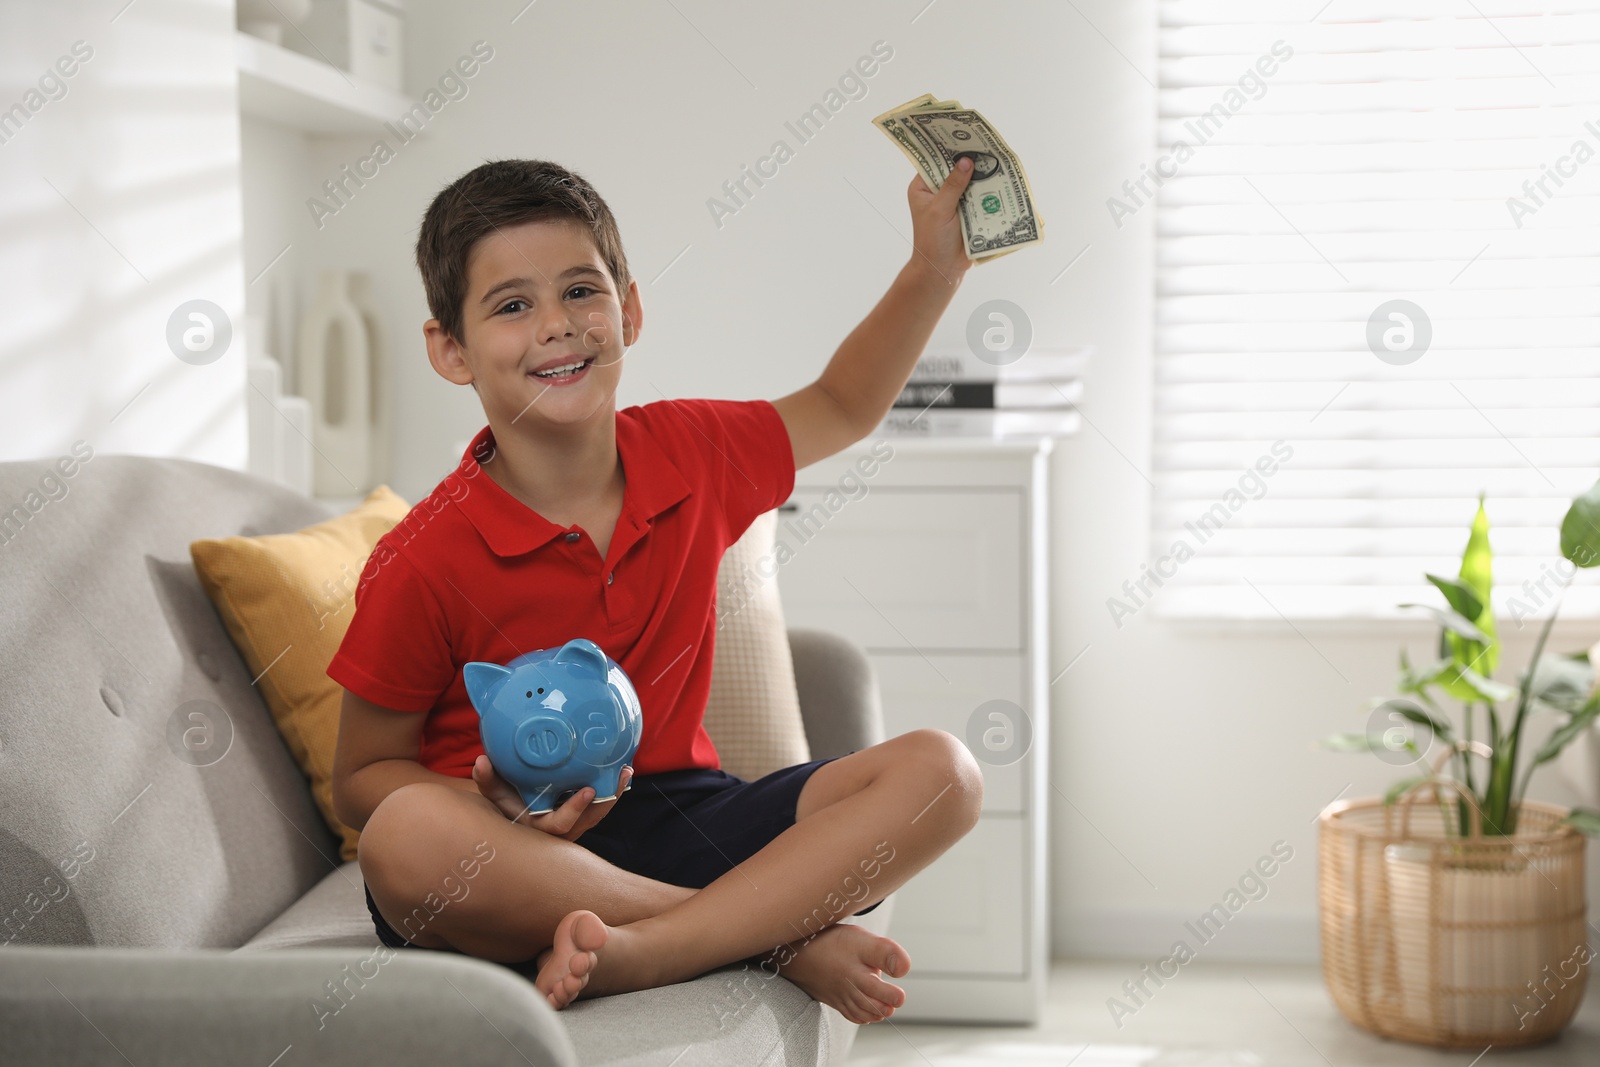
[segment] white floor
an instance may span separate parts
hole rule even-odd
[[[1054,965],[1044,1014],[1038,1027],[972,1027],[886,1022],[860,1027],[849,1062],[854,1067],[973,1067],[1001,1063],[1062,1067],[1430,1067],[1508,1064],[1531,1067],[1597,1067],[1600,1063],[1600,976],[1589,983],[1584,1006],[1559,1038],[1538,1046],[1486,1051],[1442,1051],[1380,1039],[1347,1023],[1332,1005],[1317,967],[1211,964],[1196,960],[1117,1027],[1106,1002],[1137,969],[1126,963],[1071,962]]]

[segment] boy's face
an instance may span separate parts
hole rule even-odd
[[[636,282],[631,282],[627,294],[620,294],[589,232],[577,223],[561,220],[532,222],[502,229],[478,241],[469,257],[460,342],[446,335],[434,319],[424,326],[431,361],[441,375],[458,384],[474,383],[490,420],[505,425],[525,420],[559,424],[577,423],[612,407],[626,347],[636,343],[643,317]],[[535,370],[569,364],[587,360],[586,367],[571,377],[552,379],[535,376]]]

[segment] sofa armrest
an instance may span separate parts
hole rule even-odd
[[[295,1046],[286,1063],[380,1063],[399,1066],[465,1062],[523,1067],[577,1067],[578,1059],[562,1022],[529,981],[503,966],[455,954],[373,949],[294,949],[262,954],[234,954],[221,949],[81,948],[0,946],[0,1026],[7,1063],[108,1065],[249,1063],[266,1067]]]
[[[871,663],[863,648],[841,635],[828,631],[791,627],[787,629],[804,728],[812,759],[832,758],[884,741],[885,733],[880,693]]]

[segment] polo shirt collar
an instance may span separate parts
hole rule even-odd
[[[613,534],[610,554],[618,558],[641,537],[653,518],[692,493],[690,485],[637,419],[619,410],[615,419],[616,444],[625,475],[624,503]],[[497,556],[510,557],[528,553],[566,532],[518,500],[480,470],[475,488],[455,502]],[[472,470],[478,456],[495,442],[491,426],[484,426],[468,445],[459,470]]]

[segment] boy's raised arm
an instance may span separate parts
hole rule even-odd
[[[818,379],[798,391],[772,401],[788,431],[797,470],[836,453],[867,436],[889,412],[972,261],[968,258],[956,209],[958,200],[970,181],[971,161],[963,159],[937,192],[931,191],[918,174],[907,188],[914,234],[912,255],[880,301],[842,343]]]

